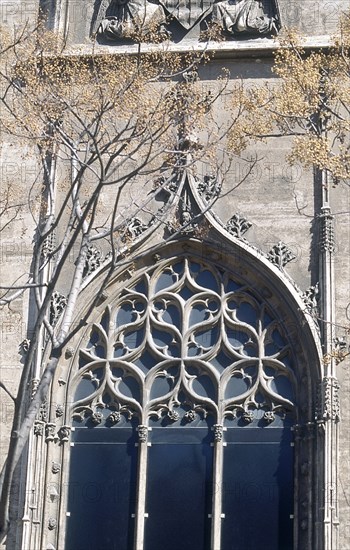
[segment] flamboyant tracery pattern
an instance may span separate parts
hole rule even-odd
[[[183,257],[174,259],[150,270],[129,287],[125,287],[116,302],[107,307],[100,322],[93,325],[87,346],[80,351],[73,411],[74,418],[92,425],[111,426],[133,419],[143,426],[151,424],[189,426],[204,418],[210,418],[213,424],[221,425],[228,421],[243,425],[255,422],[270,424],[279,416],[292,415],[294,410],[296,382],[292,364],[292,351],[281,326],[267,303],[245,284],[233,278],[231,274],[206,262]]]

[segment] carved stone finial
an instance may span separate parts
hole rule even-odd
[[[67,298],[63,295],[57,291],[55,291],[52,295],[51,299],[50,312],[50,322],[51,326],[55,326],[60,316],[65,308],[67,304]]]
[[[138,237],[146,230],[148,226],[142,222],[139,218],[135,217],[128,221],[126,228],[126,235],[134,239]],[[126,236],[124,240],[128,239],[127,238]]]
[[[217,179],[216,175],[205,175],[202,179],[198,181],[197,186],[198,191],[200,195],[204,198],[206,202],[208,202],[218,196],[220,192],[221,186]]]
[[[319,216],[320,228],[319,245],[321,252],[329,252],[331,253],[335,251],[334,223],[334,217],[331,213],[330,207],[326,206],[322,208],[322,211]]]
[[[239,239],[242,239],[244,235],[252,225],[252,223],[238,213],[236,213],[226,222],[225,228],[230,234]]]
[[[272,247],[267,255],[268,260],[282,270],[286,264],[295,259],[296,257],[292,251],[288,247],[285,243],[280,241]]]
[[[340,411],[339,388],[340,388],[338,380],[334,377],[330,376],[325,376],[320,384],[319,392],[318,415],[319,420],[327,421],[331,421],[338,422],[340,419]]]
[[[317,285],[311,286],[302,294],[302,298],[305,304],[307,309],[311,315],[317,315],[318,305],[319,287],[319,283],[315,284]]]
[[[51,231],[47,237],[45,238],[41,248],[41,254],[43,259],[47,259],[48,257],[52,255],[55,249],[56,235],[54,230],[51,230]]]
[[[83,272],[83,278],[87,277],[100,266],[104,259],[102,251],[94,245],[90,245],[87,250],[85,261],[85,264]]]

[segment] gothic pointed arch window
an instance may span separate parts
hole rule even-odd
[[[67,510],[66,550],[90,549],[185,550],[201,549],[226,550],[258,548],[272,550],[293,548],[293,427],[297,421],[297,380],[294,351],[285,328],[273,306],[241,278],[209,261],[184,254],[164,261],[144,272],[123,288],[91,328],[79,352],[79,359],[71,378],[73,426]]]

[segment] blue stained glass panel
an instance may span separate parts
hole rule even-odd
[[[189,430],[189,440],[184,435],[184,430],[181,430],[181,437],[176,438],[177,427],[170,430],[173,436],[168,443],[157,442],[156,434],[149,450],[146,510],[148,514],[146,521],[144,550],[210,550],[210,520],[207,515],[210,513],[212,489],[212,448],[206,439],[192,437],[196,431],[207,434],[207,430]],[[163,440],[168,430],[162,428],[155,430],[163,433]]]
[[[227,445],[224,449],[223,494],[223,512],[225,516],[222,525],[222,550],[293,550],[293,522],[290,516],[293,514],[293,447],[291,447],[291,430],[287,428],[276,428],[268,427],[247,429],[241,428],[227,428]]]
[[[116,429],[112,430],[103,428],[98,430],[82,428],[75,431],[75,444],[71,450],[70,473],[70,480],[67,511],[71,514],[67,518],[67,529],[65,550],[133,550],[133,537],[134,519],[130,516],[134,513],[136,481],[136,454],[137,450],[131,429]],[[98,431],[99,443],[95,439],[95,435]],[[109,437],[103,438],[103,432],[107,433]],[[81,431],[85,437],[79,437]]]

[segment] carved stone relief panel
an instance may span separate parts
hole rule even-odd
[[[202,0],[198,2],[191,0],[183,0],[179,2],[172,0],[159,0],[153,3],[146,0],[102,0],[96,12],[93,30],[100,39],[112,42],[128,39],[134,40],[141,35],[146,39],[151,39],[152,35],[156,32],[159,38],[164,40],[177,36],[184,36],[194,28],[209,30],[211,25],[216,25],[225,37],[249,36],[253,37],[276,34],[280,26],[277,3],[273,0],[268,2],[259,0],[224,0],[217,2],[210,0]]]

